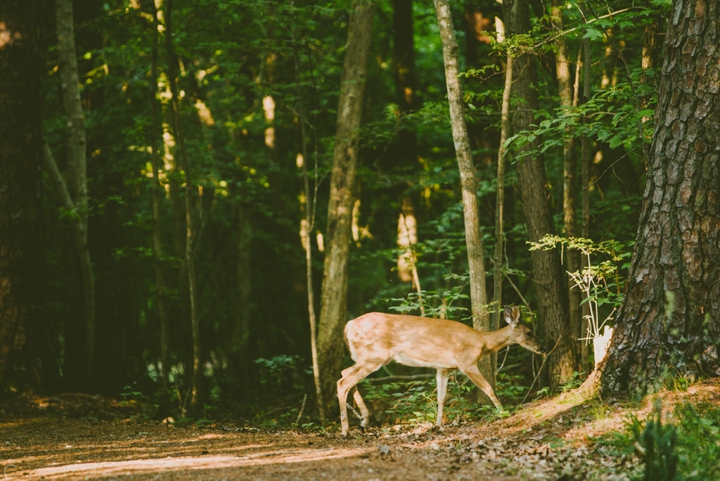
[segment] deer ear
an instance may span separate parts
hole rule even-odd
[[[516,327],[519,317],[519,310],[515,307],[512,308],[508,306],[504,310],[504,318],[507,323],[513,327]]]

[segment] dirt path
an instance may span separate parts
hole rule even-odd
[[[463,449],[450,450],[446,444],[450,436],[418,429],[419,433],[357,435],[345,440],[336,435],[298,434],[293,432],[269,433],[230,427],[198,429],[194,427],[180,428],[159,424],[141,424],[69,419],[63,420],[30,419],[0,425],[4,445],[0,450],[5,475],[9,479],[249,479],[256,480],[317,479],[477,479],[477,475],[486,469],[475,461],[480,456],[465,455]]]
[[[0,480],[36,480],[40,479],[97,480],[315,480],[355,479],[360,480],[515,480],[536,479],[541,480],[624,479],[637,460],[607,453],[593,443],[595,438],[613,429],[621,429],[628,412],[628,405],[598,403],[567,395],[531,405],[510,417],[492,422],[450,426],[438,431],[429,425],[388,427],[361,432],[353,427],[347,439],[332,433],[272,432],[232,425],[187,426],[97,418],[118,416],[111,401],[101,400],[105,407],[94,409],[97,416],[79,420],[80,411],[87,413],[88,406],[82,405],[72,412],[77,403],[57,400],[62,409],[43,415],[0,409]],[[691,388],[683,395],[720,397],[720,381]],[[638,414],[649,407],[633,406],[632,410]]]

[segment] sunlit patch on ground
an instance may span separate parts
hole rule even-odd
[[[15,479],[59,479],[70,476],[84,477],[117,476],[146,473],[166,473],[170,471],[188,471],[236,468],[277,464],[320,462],[340,458],[356,457],[366,453],[369,449],[356,449],[293,450],[258,453],[238,456],[171,457],[160,459],[149,459],[108,462],[86,463],[41,468],[25,472]]]

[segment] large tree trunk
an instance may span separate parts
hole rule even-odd
[[[627,293],[617,321],[607,359],[602,368],[602,383],[606,393],[614,393],[642,387],[662,379],[663,374],[699,376],[703,375],[720,376],[720,354],[717,343],[720,338],[720,156],[716,147],[720,144],[720,100],[717,83],[720,73],[720,7],[717,3],[694,0],[675,0],[666,35],[666,50],[655,117],[655,130],[650,150],[646,188]]]
[[[195,235],[193,210],[194,194],[195,187],[192,181],[192,172],[187,154],[181,129],[181,122],[179,98],[176,75],[178,70],[177,66],[178,62],[172,40],[172,0],[167,0],[165,12],[165,34],[168,63],[168,81],[172,96],[173,127],[181,156],[182,165],[185,176],[185,224],[186,228],[185,249],[185,265],[187,273],[190,308],[191,327],[193,347],[193,360],[191,398],[191,409],[194,414],[198,414],[201,390],[202,370],[198,299],[196,275],[195,271],[194,240]]]
[[[87,242],[88,220],[88,205],[86,171],[86,148],[85,121],[81,102],[74,36],[73,11],[72,0],[56,0],[56,26],[58,42],[58,55],[63,97],[63,104],[67,120],[67,159],[68,163],[67,182],[54,175],[55,167],[51,172],[59,197],[65,198],[60,189],[67,188],[72,204],[64,203],[66,208],[73,210],[77,217],[74,223],[74,239],[79,258],[80,269],[83,283],[83,293],[85,332],[85,383],[88,388],[92,381],[95,344],[95,297],[94,274]],[[52,156],[45,155],[45,161],[54,163]]]
[[[318,360],[324,393],[335,393],[336,382],[340,375],[343,356],[343,331],[346,320],[348,272],[351,218],[353,202],[353,188],[359,149],[358,145],[362,114],[368,61],[372,35],[372,26],[375,6],[372,1],[356,0],[354,10],[350,19],[338,111],[337,128],[332,167],[327,231],[325,238],[325,255],[318,334]],[[336,404],[326,399],[329,409]]]
[[[486,308],[487,303],[483,245],[481,239],[477,193],[477,182],[464,114],[462,86],[459,79],[458,48],[455,36],[450,7],[448,0],[434,0],[442,44],[452,132],[461,180],[466,246],[467,246],[470,282],[471,304],[474,328],[483,331],[490,330],[490,320]],[[480,371],[494,387],[495,375],[491,356],[485,356],[479,363]]]
[[[550,387],[554,387],[572,378],[574,367],[574,359],[566,309],[567,296],[563,281],[559,255],[556,251],[535,250],[531,252],[531,269],[536,288],[538,303],[539,329],[548,349],[553,349],[547,362]],[[553,220],[548,201],[549,193],[546,188],[546,173],[543,159],[536,151],[539,139],[520,148],[520,154],[535,151],[518,160],[517,167],[519,183],[518,188],[525,217],[530,241],[539,241],[544,235],[554,233]],[[518,132],[530,129],[533,122],[533,111],[539,108],[537,93],[534,86],[537,82],[534,58],[528,54],[522,54],[513,61],[514,76],[513,95],[521,98],[513,117],[513,131]],[[530,29],[530,20],[527,0],[505,0],[503,5],[507,35],[528,33]]]
[[[0,24],[5,35],[0,35],[0,386],[11,377],[12,361],[25,342],[25,332],[30,330],[36,319],[41,289],[40,282],[42,252],[41,233],[42,220],[40,194],[42,147],[41,122],[42,91],[41,70],[42,60],[39,48],[38,32],[40,20],[40,2],[36,0],[4,0],[0,5]]]

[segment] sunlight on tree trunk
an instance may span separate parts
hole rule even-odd
[[[468,257],[473,325],[476,330],[487,331],[490,327],[490,321],[486,308],[487,302],[484,260],[484,251],[481,238],[477,193],[477,182],[465,120],[462,88],[459,78],[457,47],[449,2],[448,0],[435,0],[435,6],[442,44],[452,132],[460,174],[464,217],[465,235]],[[495,386],[495,375],[490,357],[486,356],[479,363],[481,371],[491,385]]]

